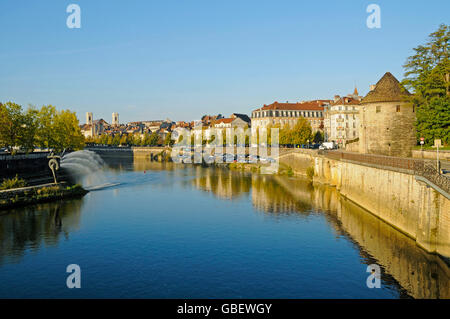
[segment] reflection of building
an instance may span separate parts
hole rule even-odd
[[[399,82],[392,74],[387,72],[361,102],[359,151],[362,153],[369,153],[396,156],[410,156],[412,147],[416,146],[416,134],[414,125],[415,119],[415,111],[414,106],[404,101],[410,94],[407,90],[403,88]]]
[[[336,96],[333,102],[326,108],[324,125],[325,137],[325,141],[333,141],[340,144],[344,144],[348,141],[358,138],[359,122],[359,104],[362,98],[358,96],[358,93],[356,87],[353,95],[349,95],[344,97]]]
[[[313,132],[323,129],[324,113],[324,106],[329,105],[331,101],[329,100],[317,100],[313,101],[296,103],[281,103],[275,102],[269,105],[264,105],[263,107],[253,111],[252,114],[251,124],[253,133],[259,127],[266,127],[270,125],[276,125],[278,124],[282,126],[287,125],[294,126],[298,119],[302,117],[306,118],[310,122]]]

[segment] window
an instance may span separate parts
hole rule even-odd
[[[396,112],[400,112],[400,105],[397,105],[396,108]]]
[[[380,113],[381,111],[381,106],[376,106],[376,113]]]

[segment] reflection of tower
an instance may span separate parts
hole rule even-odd
[[[113,113],[112,114],[112,125],[117,126],[119,125],[119,114],[115,112]]]
[[[93,113],[91,112],[87,112],[86,115],[86,124],[92,125],[93,123]]]

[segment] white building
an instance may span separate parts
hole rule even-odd
[[[362,98],[359,96],[356,87],[353,95],[349,95],[344,97],[336,96],[333,102],[326,108],[324,124],[325,140],[328,141],[333,141],[341,145],[345,145],[349,141],[356,140],[359,136],[358,130],[359,126],[359,106]]]

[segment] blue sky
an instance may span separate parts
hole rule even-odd
[[[450,0],[410,1],[401,0],[369,1],[263,1],[213,1],[164,1],[50,0],[40,1],[18,0],[1,0],[0,8],[0,101],[13,101],[25,106],[49,104],[76,111],[81,123],[85,121],[85,112],[92,111],[95,118],[103,118],[110,122],[112,112],[119,112],[121,122],[156,119],[195,120],[206,114],[222,113],[227,116],[234,112],[249,113],[257,107],[277,101],[281,102],[331,98],[336,94],[344,95],[353,91],[355,84],[363,95],[388,70],[400,79],[404,76],[402,66],[414,47],[425,42],[428,34],[436,30],[441,23],[449,23]],[[66,7],[74,2],[81,7],[81,29],[68,29]],[[366,7],[374,2],[381,7],[381,29],[368,29]]]

